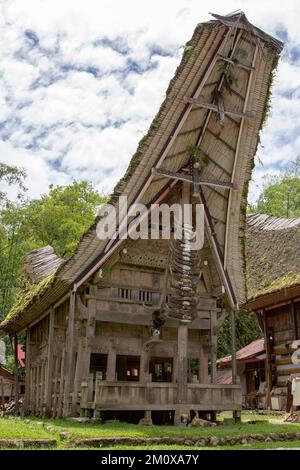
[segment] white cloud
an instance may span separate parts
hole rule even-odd
[[[179,61],[182,46],[191,36],[196,23],[209,20],[208,10],[224,14],[242,8],[252,22],[272,34],[281,33],[288,38],[283,58],[280,64],[274,91],[272,115],[262,136],[263,147],[257,152],[264,165],[258,165],[254,173],[250,196],[252,201],[256,198],[262,185],[264,172],[276,173],[285,162],[294,158],[299,152],[300,106],[300,31],[298,24],[300,5],[298,0],[287,0],[283,9],[282,2],[269,0],[237,0],[202,2],[198,0],[154,0],[150,2],[113,0],[2,0],[0,7],[0,106],[1,160],[21,165],[28,170],[27,184],[30,197],[35,197],[51,183],[63,183],[82,178],[92,181],[99,189],[109,192],[122,175],[137,145],[163,100],[165,91]]]

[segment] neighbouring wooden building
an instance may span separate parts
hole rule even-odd
[[[20,298],[0,328],[16,338],[20,332],[26,331],[26,413],[57,417],[81,414],[99,416],[112,414],[125,417],[152,417],[155,421],[169,420],[177,422],[192,410],[213,415],[216,411],[230,410],[237,414],[241,408],[241,387],[237,380],[235,356],[235,310],[245,299],[244,253],[245,211],[247,191],[260,131],[265,119],[269,103],[271,78],[282,47],[281,43],[249,23],[242,12],[226,17],[214,15],[214,20],[198,25],[184,52],[182,60],[168,88],[165,99],[147,134],[140,143],[124,176],[109,200],[118,209],[118,196],[127,196],[129,209],[136,202],[145,204],[149,216],[154,204],[203,204],[205,229],[204,246],[199,250],[191,250],[188,233],[196,222],[184,227],[182,240],[147,239],[143,240],[122,239],[119,235],[111,240],[100,240],[96,233],[97,222],[84,234],[72,258],[64,262],[46,254],[44,259],[37,250],[27,263],[29,276],[39,272],[30,291]],[[217,333],[226,312],[230,313],[232,333],[232,384],[218,384],[216,371]],[[130,230],[140,223],[132,215]],[[161,230],[166,228],[161,220]]]
[[[266,406],[270,406],[272,401],[273,407],[285,409],[286,404],[287,382],[294,374],[300,377],[300,364],[292,363],[292,356],[300,347],[300,322],[300,218],[288,219],[259,214],[247,217],[247,238],[246,247],[248,299],[246,307],[256,313],[264,334],[266,357],[266,375],[267,391]]]
[[[265,356],[264,338],[259,338],[237,351],[236,355],[237,367],[237,374],[239,377],[242,391],[243,407],[247,409],[263,409],[266,405],[266,395],[265,362],[266,354]],[[221,370],[218,370],[218,379],[219,383],[227,383],[229,379],[231,382],[231,372],[232,360],[232,356],[228,354],[228,356],[218,359],[217,364]]]

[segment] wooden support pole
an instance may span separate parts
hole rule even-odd
[[[52,404],[52,400],[53,378],[53,363],[54,359],[53,355],[54,347],[54,325],[55,313],[53,307],[49,314],[49,322],[48,345],[47,360],[46,377],[45,381],[46,389],[45,397],[46,405],[46,416],[49,417],[51,416]]]
[[[116,350],[114,342],[114,340],[110,338],[108,355],[107,362],[107,369],[106,380],[109,381],[115,381],[116,379]]]
[[[69,416],[70,412],[70,407],[69,409],[70,401],[70,394],[73,389],[73,385],[72,381],[74,368],[74,345],[75,323],[75,307],[76,293],[72,291],[70,295],[69,311],[68,320],[67,340],[66,363],[66,372],[64,388],[64,394],[63,417],[65,418]]]
[[[78,394],[81,387],[82,375],[82,370],[84,350],[84,339],[82,336],[82,322],[78,322],[77,334],[78,340],[77,357],[74,382],[74,387],[72,401],[72,416],[75,416],[78,410],[77,411],[78,398]]]
[[[97,304],[96,298],[90,298],[88,301],[88,317],[86,327],[84,346],[83,360],[82,369],[82,380],[87,381],[89,375],[90,363],[91,350],[92,346],[92,341],[95,335],[96,315],[96,302]]]
[[[41,385],[40,400],[39,411],[39,415],[42,417],[44,415],[44,411],[45,393],[45,360],[43,360],[41,366]]]
[[[299,339],[298,330],[298,322],[297,313],[295,307],[294,301],[292,299],[291,304],[291,310],[293,326],[294,335],[294,339],[297,340]]]
[[[187,402],[187,356],[188,334],[188,327],[186,323],[180,323],[178,329],[178,403],[183,404]]]
[[[266,409],[270,408],[271,404],[271,399],[272,377],[272,372],[271,355],[269,339],[268,332],[267,316],[265,311],[263,311],[263,321],[264,337],[266,356],[265,363],[265,367],[266,389]]]
[[[4,409],[5,402],[4,389],[4,381],[3,377],[0,377],[0,383],[1,399],[1,405],[3,411]]]
[[[237,371],[236,350],[236,323],[235,314],[234,310],[230,310],[230,325],[231,341],[231,345],[232,365],[232,383],[235,384],[237,383]]]
[[[61,419],[62,415],[63,399],[65,375],[65,355],[66,357],[65,349],[63,348],[60,366],[60,377],[59,390],[58,403],[56,417]]]
[[[198,361],[199,359],[198,368],[198,379],[200,384],[208,384],[208,356],[202,343],[201,341],[199,344],[199,354]]]
[[[18,337],[15,333],[14,338],[14,386],[15,406],[15,415],[18,415],[19,411],[19,386],[18,367]]]
[[[31,387],[32,385],[31,378],[31,331],[29,328],[26,331],[26,340],[25,361],[26,361],[25,368],[25,390],[24,411],[24,415],[28,414],[31,410]]]
[[[211,381],[212,385],[217,383],[217,367],[216,363],[217,357],[217,313],[211,310],[210,315],[211,320],[210,331],[211,355]]]

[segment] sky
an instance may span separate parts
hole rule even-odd
[[[57,0],[0,0],[0,161],[24,168],[27,173],[26,184],[29,198],[35,198],[47,191],[50,184],[68,184],[75,180],[89,180],[101,193],[108,194],[122,176],[139,141],[146,132],[163,99],[169,82],[173,75],[182,55],[184,45],[190,38],[197,23],[210,19],[209,12],[227,14],[241,8],[251,22],[285,42],[274,87],[271,116],[262,134],[248,199],[253,202],[259,195],[267,174],[276,175],[286,163],[295,159],[300,152],[300,32],[299,24],[300,0],[222,0],[203,1],[199,0]],[[11,197],[16,189],[10,189]]]

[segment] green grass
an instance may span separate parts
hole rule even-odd
[[[240,435],[245,436],[252,434],[262,434],[286,432],[300,432],[300,424],[277,423],[267,423],[262,421],[273,419],[281,418],[275,415],[263,415],[252,413],[242,413],[242,423],[203,428],[164,426],[152,426],[148,427],[118,422],[108,422],[104,424],[88,423],[80,423],[71,421],[30,418],[29,422],[18,418],[7,419],[0,417],[0,439],[47,438],[57,440],[58,449],[65,449],[70,448],[69,440],[60,440],[59,432],[69,432],[69,439],[104,437],[139,437],[143,438],[164,437],[196,437],[215,436],[220,437]],[[214,449],[249,449],[295,447],[300,447],[300,441],[288,441],[286,442],[259,442],[255,444],[214,447]],[[121,450],[126,449],[145,449],[150,450],[171,449],[194,449],[205,450],[205,447],[200,447],[177,445],[157,445],[142,446],[131,447],[126,445],[107,447],[107,449]],[[230,416],[227,412],[218,416],[219,420]],[[246,424],[250,420],[256,420],[257,424]]]
[[[39,421],[31,421],[28,423],[23,420],[16,418],[12,419],[8,419],[0,418],[0,439],[36,439],[55,438],[58,436],[57,432],[50,433],[41,426],[36,423]]]
[[[186,427],[164,426],[141,426],[120,422],[108,422],[104,424],[80,423],[62,420],[44,420],[44,422],[56,428],[58,432],[66,431],[72,434],[73,438],[116,437],[120,436],[125,437],[139,437],[143,438],[160,437],[173,437],[216,436],[220,437],[238,435],[245,435],[253,433],[266,434],[274,432],[279,432],[300,431],[300,424],[292,424],[282,423],[278,424],[259,422],[269,419],[276,419],[276,416],[272,415],[244,414],[242,419],[242,423],[230,425],[218,426],[203,428]],[[258,420],[257,424],[247,424],[246,420]],[[226,416],[225,413],[221,418]]]

